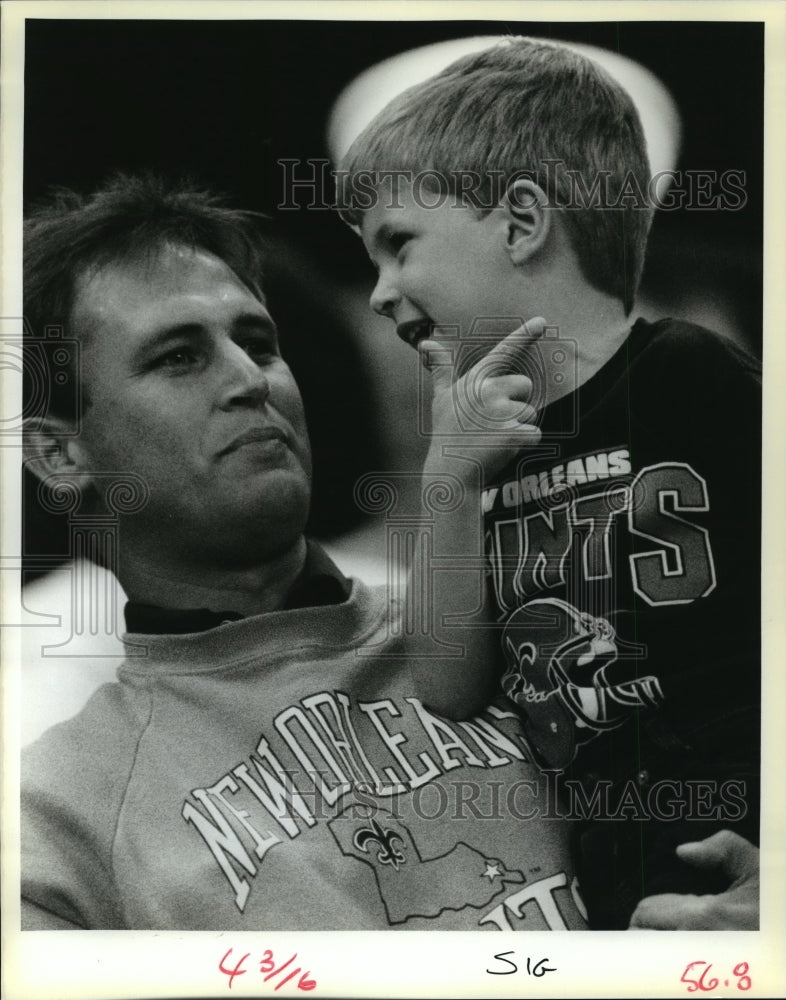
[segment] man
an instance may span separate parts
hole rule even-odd
[[[197,929],[560,929],[586,926],[567,851],[567,824],[538,816],[549,809],[515,715],[501,698],[471,721],[449,723],[423,708],[406,655],[417,658],[421,647],[405,636],[385,594],[344,578],[323,552],[303,536],[310,496],[311,460],[300,394],[279,349],[276,329],[259,286],[262,252],[248,216],[226,209],[212,196],[145,178],[118,178],[87,200],[64,197],[28,222],[25,253],[26,315],[33,332],[57,324],[81,344],[78,418],[69,417],[69,400],[55,391],[49,413],[26,429],[28,463],[43,482],[80,487],[85,505],[118,512],[116,571],[130,602],[126,610],[130,654],[114,683],[100,688],[77,717],[50,730],[24,754],[23,766],[23,924],[24,928]]]

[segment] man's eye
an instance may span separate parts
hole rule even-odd
[[[258,364],[264,364],[270,362],[271,359],[277,356],[277,352],[268,340],[250,340],[241,345],[251,359]]]
[[[183,347],[173,349],[160,356],[154,363],[154,367],[158,367],[175,371],[178,370],[186,370],[194,366],[199,362],[199,358],[197,354],[193,349]]]

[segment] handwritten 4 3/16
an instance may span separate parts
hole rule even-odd
[[[277,967],[275,958],[271,949],[265,949],[259,962],[258,969],[259,973],[263,975],[263,980],[267,982],[284,973],[297,957],[297,952]],[[228,987],[231,988],[233,979],[249,971],[245,964],[250,957],[250,953],[245,954],[231,966],[230,957],[233,951],[231,947],[224,955],[219,963],[218,970],[228,976]],[[301,967],[297,966],[277,982],[273,988],[277,990],[295,977],[298,973],[302,973],[296,984],[297,989],[304,991],[314,990],[317,985],[316,980],[309,978],[310,970],[303,971]]]

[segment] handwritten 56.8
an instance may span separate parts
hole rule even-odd
[[[711,991],[721,984],[725,987],[730,987],[730,979],[725,976],[722,980],[717,977],[709,974],[713,964],[701,960],[689,963],[683,972],[680,981],[687,984],[687,992],[706,991]],[[734,966],[731,975],[737,977],[736,986],[738,990],[747,991],[752,987],[752,980],[750,976],[748,963],[741,962]]]

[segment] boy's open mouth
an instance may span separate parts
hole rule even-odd
[[[428,337],[430,333],[432,324],[430,320],[425,318],[402,322],[396,328],[397,335],[406,343],[416,349],[420,341]]]

